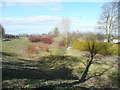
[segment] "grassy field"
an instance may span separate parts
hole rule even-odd
[[[2,52],[1,50],[2,56],[2,71],[3,69],[2,76],[2,80],[3,88],[34,88],[47,87],[51,87],[58,88],[58,84],[63,83],[67,83],[77,81],[81,76],[85,68],[84,63],[82,62],[87,62],[87,56],[85,56],[87,52],[80,51],[78,50],[64,50],[60,51],[55,49],[48,52],[41,51],[38,53],[33,55],[33,57],[29,57],[29,56],[26,52],[26,47],[29,45],[38,45],[41,43],[32,43],[27,40],[27,38],[22,38],[20,39],[16,39],[11,41],[7,41],[2,43]],[[90,69],[89,74],[90,75],[92,75],[94,73],[100,72],[108,68],[116,61],[116,62],[113,67],[108,70],[104,75],[89,80],[84,83],[80,84],[78,84],[72,87],[78,87],[82,89],[92,88],[99,87],[112,87],[116,88],[117,86],[117,82],[116,78],[117,72],[117,56],[101,56],[97,55],[96,57],[96,61],[93,64]],[[102,57],[99,61],[98,59],[97,61],[98,57]],[[64,51],[64,54],[60,54],[63,53]]]

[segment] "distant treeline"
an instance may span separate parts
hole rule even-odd
[[[20,37],[17,35],[15,35],[5,34],[3,38],[13,39],[18,38]]]

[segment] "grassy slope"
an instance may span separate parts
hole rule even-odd
[[[14,87],[19,88],[17,87],[28,88],[32,88],[51,85],[56,85],[60,83],[66,82],[66,83],[75,81],[77,79],[80,77],[85,67],[83,63],[83,61],[86,61],[86,59],[82,57],[80,57],[81,53],[82,52],[76,51],[71,51],[73,50],[67,51],[66,50],[66,55],[71,55],[69,56],[63,57],[59,57],[61,58],[50,56],[52,57],[47,56],[43,57],[39,57],[39,59],[31,59],[24,57],[26,54],[24,51],[27,45],[32,44],[25,39],[17,39],[17,40],[5,42],[3,42],[3,50],[2,48],[3,56],[3,87]],[[102,71],[103,69],[108,67],[108,65],[107,63],[101,64],[99,62],[99,64],[95,62],[95,65],[92,65],[90,70],[89,74],[93,73],[95,71]],[[95,80],[91,80],[77,86],[83,86],[90,87],[95,85]],[[105,75],[107,75],[111,72],[115,71],[117,69],[111,69],[109,73],[106,73],[103,77],[107,80],[108,77]],[[111,61],[116,58],[112,57],[114,59],[108,60]],[[75,56],[73,57],[69,57],[71,56]],[[39,44],[38,42],[36,45]],[[102,60],[105,62],[107,61]],[[90,81],[91,81],[93,82],[91,83]]]

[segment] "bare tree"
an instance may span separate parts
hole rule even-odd
[[[67,40],[68,34],[70,30],[70,26],[71,22],[70,23],[70,18],[66,17],[64,17],[61,22],[60,25],[60,32],[63,37],[64,40],[66,40],[66,47],[68,47],[67,41],[68,42]]]
[[[70,18],[66,17],[62,19],[60,27],[61,29],[61,33],[66,36],[67,36],[68,33],[70,29]]]
[[[68,46],[71,46],[74,42],[76,40],[81,38],[79,37],[83,35],[82,34],[78,32],[71,32],[73,33],[68,33],[67,38],[66,39],[68,43],[67,42]]]
[[[118,37],[120,40],[120,2],[118,2]]]
[[[111,36],[114,32],[116,35],[118,31],[117,30],[117,26],[118,20],[117,22],[118,16],[118,8],[117,10],[118,6],[118,3],[116,2],[109,2],[111,3],[107,3],[102,6],[102,10],[103,10],[99,21],[97,22],[98,24],[98,29],[100,29],[100,30],[105,32],[107,40],[108,40],[109,43],[110,41]]]
[[[3,26],[0,24],[0,39],[2,39],[3,38],[5,34],[5,30]]]

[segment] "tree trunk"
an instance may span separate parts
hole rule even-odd
[[[83,74],[82,75],[81,79],[80,80],[80,81],[85,82],[86,81],[86,77],[88,73],[90,67],[92,63],[93,57],[92,55],[91,58],[87,66],[86,67],[86,68]]]
[[[110,34],[108,34],[108,42],[112,41],[111,40]]]
[[[77,84],[83,83],[83,82],[87,81],[86,77],[88,73],[90,67],[92,63],[94,56],[92,55],[90,60],[83,74],[82,75],[81,79],[80,79],[77,81],[70,83],[65,83],[57,85],[59,86],[63,86],[61,87],[68,86],[73,86]]]

